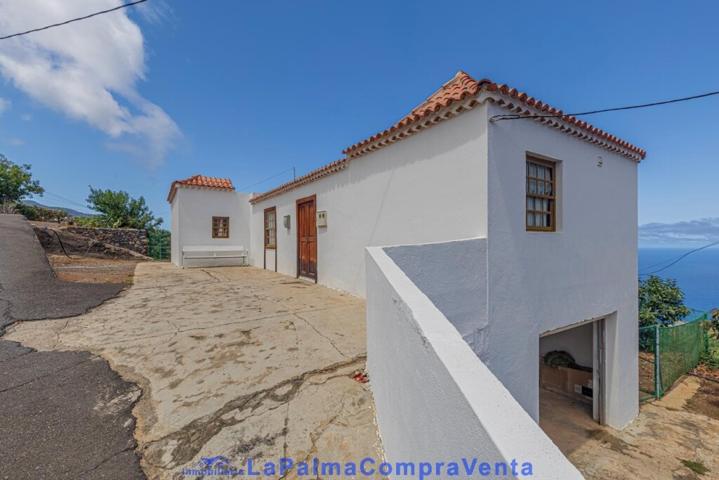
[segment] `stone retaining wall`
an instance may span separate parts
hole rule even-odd
[[[146,230],[132,229],[106,228],[72,227],[67,227],[63,230],[79,235],[112,245],[128,249],[144,255],[148,255],[148,239]]]

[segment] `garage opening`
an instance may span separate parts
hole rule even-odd
[[[595,429],[598,423],[604,423],[603,381],[604,373],[604,319],[587,322],[541,335],[539,341],[539,381],[540,425],[565,454],[568,454],[587,440],[587,433]]]

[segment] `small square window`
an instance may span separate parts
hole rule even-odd
[[[229,217],[224,217],[212,216],[212,238],[229,238]]]
[[[556,163],[538,159],[531,157],[527,157],[526,164],[526,230],[531,231],[556,231]]]

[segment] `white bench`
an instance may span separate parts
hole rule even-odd
[[[205,245],[203,246],[186,246],[182,248],[182,265],[187,268],[198,267],[227,266],[244,266],[248,265],[248,251],[242,246],[231,245],[221,246],[216,245],[210,246]]]

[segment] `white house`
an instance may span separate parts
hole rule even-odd
[[[366,247],[423,245],[427,248],[387,253],[439,293],[432,301],[454,305],[454,313],[446,315],[475,353],[535,420],[539,418],[540,374],[541,355],[553,350],[568,351],[579,365],[589,370],[589,378],[569,388],[591,400],[597,421],[621,428],[638,412],[637,325],[637,166],[646,153],[641,149],[512,88],[460,72],[395,125],[346,149],[342,158],[283,185],[252,197],[235,192],[228,180],[197,177],[174,183],[168,198],[172,206],[173,235],[172,260],[183,266],[183,252],[198,250],[235,261],[237,252],[247,249],[251,265],[310,280],[364,297],[367,291],[365,256]],[[213,238],[213,217],[227,218],[230,238]],[[472,240],[457,250],[441,247],[456,240]]]

